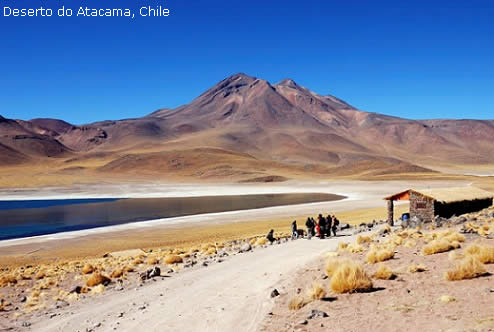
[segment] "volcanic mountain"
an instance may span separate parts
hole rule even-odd
[[[448,165],[494,165],[492,138],[494,134],[494,120],[410,120],[362,111],[331,95],[319,95],[287,78],[275,84],[243,74],[237,74],[223,80],[186,105],[173,109],[161,109],[141,118],[99,122],[78,126],[56,119],[37,119],[25,121],[0,118],[0,165],[7,167],[12,165],[49,164],[51,170],[59,175],[83,173],[87,177],[106,175],[147,177],[169,179],[177,178],[220,179],[250,181],[258,179],[269,180],[294,177],[328,177],[345,176],[368,177],[404,173],[433,173],[431,169]]]

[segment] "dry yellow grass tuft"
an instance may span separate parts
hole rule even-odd
[[[131,264],[134,266],[136,266],[142,264],[143,262],[142,258],[138,257],[136,257],[132,262]]]
[[[83,267],[81,271],[82,271],[83,274],[89,274],[95,271],[95,268],[90,264],[86,263]]]
[[[393,258],[395,253],[393,248],[389,247],[386,247],[382,248],[372,248],[368,253],[366,257],[367,262],[371,264],[376,264],[374,263],[385,261],[390,259]]]
[[[455,270],[451,271],[447,271],[445,274],[445,279],[451,281],[475,278],[485,274],[486,272],[485,266],[474,256],[468,256],[455,265],[456,266]]]
[[[404,243],[404,247],[409,248],[414,248],[416,246],[417,242],[411,239],[409,239]]]
[[[17,280],[15,276],[11,275],[5,275],[0,278],[0,287],[4,287],[13,285],[17,283]]]
[[[167,264],[175,264],[182,263],[183,261],[182,257],[177,255],[169,255],[165,257],[164,262]]]
[[[480,262],[486,264],[490,264],[494,263],[494,247],[492,246],[485,246],[474,244],[470,246],[465,250],[465,254],[468,255],[476,257]]]
[[[341,259],[333,258],[329,258],[327,261],[325,269],[326,275],[329,277],[331,277],[338,267],[345,262],[349,260],[345,259]]]
[[[365,251],[366,249],[365,247],[359,244],[355,243],[353,244],[349,244],[346,250],[350,253],[359,253]]]
[[[213,255],[217,253],[217,251],[215,247],[211,247],[204,253],[207,255]]]
[[[154,265],[159,263],[159,259],[157,257],[153,256],[149,256],[146,261],[147,264],[150,265]]]
[[[309,303],[305,298],[299,295],[295,297],[290,301],[288,306],[290,310],[298,310],[302,308],[307,304]]]
[[[422,264],[417,264],[419,265],[412,265],[408,267],[408,272],[412,273],[421,272],[427,271],[426,270],[426,266]]]
[[[91,289],[90,293],[94,295],[103,293],[105,289],[104,285],[102,284],[100,284],[96,286]]]
[[[371,237],[370,236],[362,235],[358,235],[356,240],[357,244],[371,243],[373,241]]]
[[[260,238],[256,241],[256,245],[261,246],[266,244],[267,243],[267,239],[266,237],[262,237]]]
[[[368,290],[372,289],[373,285],[371,280],[364,271],[363,267],[359,263],[352,261],[346,261],[341,264],[338,267],[334,272],[331,278],[330,285],[331,289],[336,293],[351,293],[351,292]]]
[[[449,260],[456,260],[461,259],[465,257],[464,255],[465,254],[459,253],[456,251],[451,251],[448,255]]]
[[[396,276],[395,275],[389,267],[383,264],[380,264],[374,275],[375,279],[389,280]]]
[[[89,287],[98,286],[96,285],[104,284],[102,285],[108,284],[111,280],[111,279],[98,272],[94,272],[88,279],[85,284]]]
[[[113,278],[119,278],[123,276],[124,272],[124,270],[120,268],[117,269],[116,269],[111,273],[110,277]]]
[[[442,239],[437,239],[432,241],[428,244],[422,249],[422,254],[425,255],[430,255],[438,253],[446,252],[451,250],[459,248],[460,246],[459,242],[455,241],[451,241],[447,238],[440,238]]]
[[[134,268],[131,266],[125,266],[123,269],[124,274],[125,273],[132,272],[134,271]]]
[[[40,270],[35,276],[35,279],[37,280],[44,279],[42,278],[46,277],[46,272],[44,270]]]
[[[446,295],[444,295],[440,297],[440,301],[444,303],[447,303],[454,302],[457,300],[454,297]]]
[[[339,251],[343,251],[346,250],[349,244],[350,243],[344,242],[340,242],[338,245],[338,249]]]
[[[307,297],[312,300],[319,300],[325,297],[326,296],[326,292],[323,287],[320,283],[318,283],[316,282],[312,284],[312,287],[307,290]]]

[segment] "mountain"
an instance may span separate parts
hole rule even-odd
[[[29,164],[35,159],[45,163],[50,159],[54,172],[68,172],[73,174],[83,170],[88,177],[104,174],[143,177],[249,180],[259,178],[323,177],[348,176],[366,178],[389,174],[434,173],[432,169],[458,165],[469,167],[494,164],[494,157],[491,139],[494,135],[494,120],[411,120],[361,111],[342,100],[330,95],[320,95],[288,79],[275,84],[240,73],[223,80],[203,93],[190,103],[174,109],[161,109],[141,118],[99,122],[78,126],[57,119],[35,119],[28,121],[0,118],[0,165]]]

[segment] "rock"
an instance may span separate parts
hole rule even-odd
[[[221,257],[225,257],[230,255],[225,251],[221,251],[216,255],[221,258]]]
[[[346,224],[341,224],[338,226],[338,230],[341,231],[341,230],[350,229],[350,225],[345,223]]]
[[[82,290],[82,287],[81,286],[77,286],[73,288],[70,292],[71,293],[75,293],[80,294]]]
[[[21,326],[24,327],[30,327],[31,325],[31,323],[26,321],[24,322],[22,322]]]
[[[298,325],[307,325],[308,324],[308,320],[304,320],[300,322],[299,321]]]
[[[26,296],[23,296],[20,301],[22,303],[26,302],[27,298]]]
[[[202,266],[206,267],[210,264],[209,263],[208,261],[204,261],[202,264]]]
[[[490,218],[494,218],[494,212],[492,212],[488,214],[489,219]]]
[[[161,271],[159,267],[157,266],[156,266],[151,269],[149,269],[147,270],[147,274],[148,278],[150,278],[157,277],[161,275]]]
[[[320,318],[325,318],[330,316],[325,312],[320,310],[315,309],[314,308],[308,316],[307,319]]]
[[[248,243],[244,243],[246,244],[242,245],[239,251],[239,253],[247,252],[252,250],[252,248],[250,244]]]
[[[124,315],[123,311],[122,313],[121,311],[117,316],[117,318],[122,318]]]
[[[383,228],[379,230],[378,233],[379,236],[383,236],[389,233],[389,230],[387,228]]]
[[[276,289],[275,289],[271,292],[270,297],[272,298],[276,297],[280,295],[279,291]]]
[[[70,305],[68,302],[61,300],[57,300],[55,304],[55,308],[58,309],[66,307]]]

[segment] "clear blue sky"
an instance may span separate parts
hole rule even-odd
[[[0,22],[1,36],[0,115],[12,118],[54,117],[78,124],[101,120],[143,116],[159,108],[174,107],[187,103],[211,86],[229,75],[240,72],[265,79],[273,83],[288,77],[321,94],[332,94],[364,110],[411,118],[494,118],[494,1],[395,1],[255,0],[244,1],[194,0],[126,0],[114,1],[96,0],[76,1],[2,0]],[[61,4],[76,9],[82,3],[90,7],[127,7],[136,9],[143,5],[162,5],[172,10],[169,18],[57,18],[21,18],[3,17],[3,7],[34,7],[41,6],[56,8]]]

